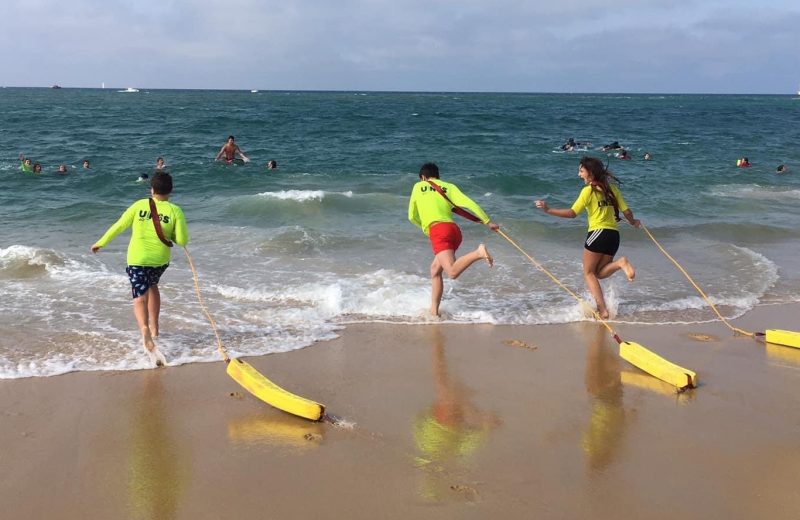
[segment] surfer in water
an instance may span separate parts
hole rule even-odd
[[[598,313],[602,319],[607,319],[609,314],[599,280],[607,278],[622,269],[630,282],[635,278],[635,270],[626,257],[614,258],[621,242],[617,224],[620,218],[618,213],[622,212],[628,223],[637,228],[641,226],[640,220],[634,218],[633,213],[628,207],[618,187],[619,180],[610,173],[599,159],[585,156],[581,159],[578,174],[585,184],[578,197],[571,208],[562,209],[550,208],[544,200],[536,200],[535,205],[547,214],[565,218],[573,218],[586,209],[588,221],[588,234],[584,244],[583,259],[583,271],[585,282],[596,303]]]
[[[96,253],[127,228],[132,228],[131,238],[128,246],[126,271],[131,284],[133,303],[133,312],[141,333],[143,345],[152,363],[156,366],[166,366],[166,359],[156,346],[154,339],[158,337],[161,300],[158,285],[160,278],[170,264],[171,248],[164,243],[156,230],[155,222],[151,215],[151,201],[155,206],[163,237],[181,246],[187,245],[189,239],[186,223],[182,209],[169,201],[173,186],[171,176],[165,172],[159,172],[151,179],[151,198],[140,199],[131,205],[122,215],[91,248],[92,253]]]
[[[227,140],[218,153],[215,160],[223,159],[226,163],[230,164],[234,163],[237,153],[244,163],[251,161],[246,156],[239,146],[235,143],[235,139],[233,135],[230,135]]]
[[[475,249],[459,258],[455,258],[455,253],[462,241],[461,229],[453,220],[452,215],[454,206],[466,208],[481,222],[494,231],[500,229],[477,204],[461,192],[457,185],[439,180],[439,169],[435,163],[424,163],[420,169],[419,174],[420,181],[413,186],[408,209],[408,218],[415,225],[421,228],[424,233],[429,236],[434,255],[430,270],[432,289],[430,313],[435,316],[439,316],[439,308],[443,293],[443,271],[452,279],[455,279],[474,263],[482,259],[491,267],[494,261],[483,243]],[[445,195],[447,199],[438,192],[435,186],[439,187]]]

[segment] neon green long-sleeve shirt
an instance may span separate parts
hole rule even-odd
[[[422,229],[425,234],[429,236],[429,229],[434,222],[453,222],[452,211],[452,205],[443,197],[426,181],[420,181],[414,185],[409,202],[408,219],[414,224]],[[432,180],[441,187],[451,201],[457,206],[465,208],[477,216],[485,224],[490,221],[489,216],[481,209],[479,205],[462,193],[456,185],[437,179]]]
[[[169,263],[171,255],[171,249],[161,242],[156,232],[151,216],[149,204],[149,199],[141,199],[132,204],[95,244],[100,247],[104,247],[123,231],[130,227],[132,231],[127,254],[127,265],[158,267]],[[161,201],[155,200],[164,237],[181,246],[187,245],[189,238],[186,222],[182,209],[178,206],[168,201]]]

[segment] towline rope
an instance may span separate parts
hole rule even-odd
[[[192,274],[196,293],[200,306],[208,320],[216,337],[218,351],[221,355],[226,363],[230,362],[230,358],[224,348],[219,335],[215,321],[205,305],[200,289],[198,275],[195,267],[187,248],[184,245],[183,249],[187,258]]]
[[[505,233],[500,228],[496,231],[502,236],[513,246],[529,259],[533,265],[543,272],[555,282],[559,286],[590,310],[594,316],[611,334],[618,343],[623,342],[606,320],[602,318],[596,310],[586,301],[565,285],[539,262],[525,251],[513,240]]]
[[[682,266],[667,252],[646,227],[643,223],[641,227],[657,247],[678,269],[689,281],[699,293],[724,324],[735,333],[746,336],[755,337],[762,334],[747,331],[736,327],[730,324],[728,320],[722,315],[704,292],[695,282],[692,278]]]

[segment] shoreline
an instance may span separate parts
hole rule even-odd
[[[325,404],[329,412],[355,425],[351,429],[294,418],[257,400],[227,376],[222,362],[123,372],[75,372],[53,377],[0,380],[0,459],[5,477],[0,482],[0,498],[12,518],[167,518],[272,517],[433,518],[505,516],[547,518],[672,518],[676,517],[793,518],[800,516],[800,495],[792,478],[800,465],[797,432],[800,428],[800,349],[769,345],[733,335],[721,322],[666,326],[612,324],[624,340],[636,341],[669,360],[697,372],[700,387],[682,394],[624,362],[608,332],[595,321],[552,325],[348,324],[339,338],[286,353],[246,358],[254,367],[284,389]],[[796,329],[799,304],[760,306],[732,323],[746,330]]]

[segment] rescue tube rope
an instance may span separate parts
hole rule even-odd
[[[758,333],[750,332],[732,325],[729,322],[719,311],[712,301],[696,283],[683,267],[666,251],[647,228],[643,223],[641,227],[657,247],[678,269],[689,281],[699,293],[724,324],[736,334],[738,334],[753,337],[763,335],[763,333]]]
[[[587,301],[582,298],[565,285],[539,262],[525,251],[505,233],[500,228],[496,231],[502,236],[513,246],[518,250],[533,263],[533,265],[543,272],[549,277],[558,285],[586,307],[591,310],[594,316],[613,336],[617,343],[621,343],[622,341],[612,328]]]
[[[205,305],[200,289],[198,275],[195,267],[187,248],[184,245],[183,249],[187,258],[192,274],[196,293],[200,306],[209,322],[216,338],[218,350],[226,363],[230,363],[230,358],[223,346],[217,329],[215,321]]]

